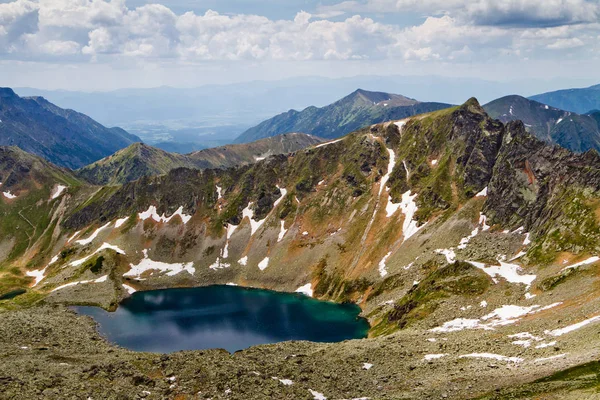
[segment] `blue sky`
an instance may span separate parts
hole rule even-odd
[[[521,79],[573,79],[592,80],[600,77],[600,5],[597,0],[276,0],[267,2],[254,0],[176,0],[151,2],[142,0],[0,0],[0,85],[93,90],[104,90],[124,87],[195,86],[207,83],[225,83],[262,79],[279,79],[310,75],[333,77],[360,75],[430,75],[473,77],[502,81]]]

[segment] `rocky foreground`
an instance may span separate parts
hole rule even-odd
[[[179,352],[167,355],[132,352],[110,345],[97,332],[91,319],[78,316],[61,306],[31,308],[23,311],[2,313],[0,320],[0,399],[40,398],[57,399],[129,399],[136,398],[159,399],[167,398],[180,399],[336,399],[369,398],[374,399],[503,398],[591,399],[597,397],[599,364],[595,363],[543,381],[529,383],[573,362],[585,362],[598,356],[598,329],[579,334],[567,342],[538,353],[548,359],[569,349],[569,361],[560,358],[553,362],[530,359],[520,362],[480,358],[458,358],[454,354],[496,351],[522,355],[495,332],[473,331],[467,333],[440,335],[414,330],[403,331],[384,337],[333,344],[320,344],[305,342],[289,342],[252,348],[232,355],[223,350]],[[570,347],[579,341],[591,342],[587,350]],[[435,358],[427,355],[451,353],[447,357]]]

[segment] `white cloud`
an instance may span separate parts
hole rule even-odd
[[[396,12],[401,13],[418,12],[430,16],[450,15],[481,25],[526,26],[555,26],[567,24],[590,23],[597,21],[600,16],[600,4],[595,0],[475,0],[471,1],[457,0],[367,0],[363,1],[346,1],[330,6],[320,6],[319,11],[325,13],[330,12]]]
[[[151,4],[129,9],[124,0],[18,0],[0,5],[0,53],[8,60],[71,60],[99,62],[113,62],[117,60],[154,60],[178,63],[195,63],[205,61],[251,60],[266,61],[349,60],[394,60],[420,62],[490,61],[501,58],[508,59],[547,55],[554,58],[559,51],[565,52],[588,45],[595,47],[600,26],[597,22],[587,22],[598,19],[598,4],[583,0],[479,0],[465,3],[461,0],[387,0],[345,1],[335,6],[323,7],[314,15],[300,10],[292,20],[273,20],[262,16],[246,14],[225,15],[214,11],[198,14],[191,12],[177,14],[164,5]],[[429,15],[421,24],[403,27],[358,15],[335,21],[327,20],[347,11],[384,11],[421,12]]]
[[[552,43],[546,46],[546,48],[554,50],[558,50],[575,48],[584,46],[584,42],[578,38],[569,38],[567,39],[559,39]]]

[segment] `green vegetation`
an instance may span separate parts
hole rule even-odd
[[[577,254],[596,251],[600,238],[600,224],[596,216],[596,208],[591,205],[593,197],[583,189],[571,187],[561,189],[548,206],[560,217],[547,220],[540,231],[545,233],[542,237],[538,238],[528,253],[529,262],[541,265],[547,265],[553,262],[561,251],[571,252]]]
[[[493,393],[487,394],[478,398],[480,400],[502,400],[532,398],[546,398],[542,396],[552,395],[552,398],[561,398],[561,394],[569,393],[574,398],[591,398],[600,391],[600,361],[593,361],[564,370],[526,384],[501,390],[497,390]]]
[[[438,300],[452,296],[475,296],[483,294],[489,286],[489,279],[484,273],[468,263],[457,261],[433,272],[417,285],[413,287],[394,305],[394,309],[388,312],[379,324],[373,327],[371,333],[375,336],[392,332],[393,330],[405,328],[416,322],[425,318],[435,311],[438,306]],[[396,284],[401,282],[397,277],[390,277],[373,291],[382,292],[388,290]]]

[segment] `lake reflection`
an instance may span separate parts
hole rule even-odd
[[[305,340],[321,342],[335,342],[349,339],[366,337],[369,327],[366,320],[358,317],[360,310],[356,305],[343,305],[319,301],[302,295],[243,288],[231,286],[213,286],[204,288],[174,289],[136,293],[121,304],[116,312],[110,313],[96,307],[75,307],[79,313],[91,316],[99,323],[100,330],[110,341],[126,348],[139,351],[162,352],[216,348],[223,348],[232,352],[255,345],[290,340]]]

